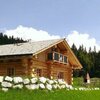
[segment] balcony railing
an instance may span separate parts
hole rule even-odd
[[[68,63],[68,59],[67,56],[63,55],[63,54],[56,52],[51,52],[53,53],[48,53],[48,60],[51,61],[49,60],[53,61],[52,60],[56,62],[67,64]]]

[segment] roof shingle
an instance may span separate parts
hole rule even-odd
[[[51,46],[58,42],[64,40],[62,39],[55,39],[53,40],[48,40],[42,41],[32,42],[20,43],[16,44],[2,45],[0,47],[0,56],[15,55],[31,54],[35,54],[36,52],[40,52],[39,51]]]

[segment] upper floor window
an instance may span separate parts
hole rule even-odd
[[[52,53],[48,53],[48,60],[53,60],[53,54]]]
[[[57,61],[61,63],[68,63],[68,59],[67,56],[64,55],[60,53],[56,52],[51,52],[53,53],[48,53],[48,60],[52,60]]]
[[[63,56],[64,55],[60,54],[59,61],[63,62]]]
[[[64,63],[67,63],[68,61],[68,59],[65,55],[64,57]]]
[[[58,53],[54,53],[54,60],[60,61],[59,60],[59,54]]]

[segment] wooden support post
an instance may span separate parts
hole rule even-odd
[[[48,78],[53,79],[53,67],[51,63],[49,66],[48,64]]]
[[[28,75],[28,62],[27,58],[23,58],[22,61],[22,67],[26,68],[25,69],[25,74]]]
[[[71,84],[73,84],[73,66],[70,68],[72,68],[71,71],[72,69],[71,78]]]

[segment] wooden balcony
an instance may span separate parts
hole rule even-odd
[[[48,53],[48,61],[51,61],[60,63],[67,64],[68,63],[68,59],[67,56],[64,55],[60,53],[56,52],[51,52],[53,53]]]

